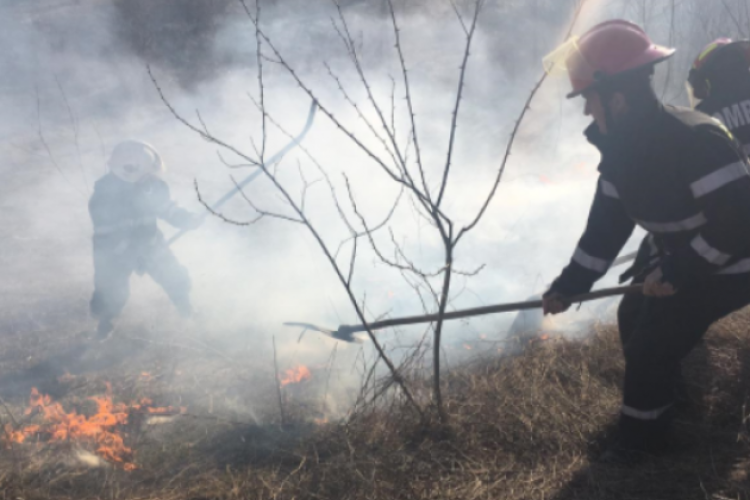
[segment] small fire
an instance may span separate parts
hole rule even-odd
[[[472,346],[468,344],[464,343],[463,346],[464,349],[468,350],[472,350]]]
[[[304,365],[300,365],[294,368],[286,370],[284,377],[280,381],[281,387],[294,383],[299,383],[303,381],[309,380],[312,378],[312,374],[308,368]]]
[[[10,423],[5,426],[5,440],[14,443],[22,443],[32,436],[43,437],[45,441],[50,443],[63,442],[71,442],[90,447],[100,458],[119,465],[125,470],[130,471],[136,468],[132,460],[134,452],[131,448],[125,445],[123,435],[118,432],[120,427],[128,423],[128,418],[135,413],[154,415],[173,414],[178,411],[171,407],[154,408],[151,400],[145,398],[134,404],[114,403],[110,384],[108,384],[105,396],[96,396],[88,398],[96,403],[97,409],[96,413],[90,416],[80,414],[75,411],[66,412],[61,404],[52,400],[51,396],[42,394],[34,387],[31,392],[29,406],[25,412],[26,416],[39,415],[43,418],[43,424],[27,425],[20,429],[14,429]]]

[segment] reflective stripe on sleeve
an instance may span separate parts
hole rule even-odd
[[[722,275],[731,274],[740,274],[750,272],[750,258],[746,258],[740,260],[733,264],[717,272]]]
[[[620,198],[619,194],[614,184],[603,179],[600,179],[603,194],[610,197],[618,199]]]
[[[653,222],[637,220],[635,222],[648,231],[659,233],[668,233],[695,230],[703,225],[708,221],[702,212],[681,221],[667,222]]]
[[[746,164],[742,161],[738,161],[717,170],[690,184],[691,190],[695,198],[699,198],[716,190],[734,181],[749,175]]]
[[[626,405],[622,405],[621,410],[621,414],[640,420],[656,420],[666,411],[673,405],[670,404],[663,407],[652,410],[640,410]]]
[[[610,266],[610,261],[592,256],[587,253],[579,247],[578,247],[574,253],[572,260],[587,269],[600,273],[605,273]]]
[[[700,233],[690,243],[691,247],[702,257],[707,261],[712,264],[721,266],[727,263],[731,258],[731,256],[720,251],[714,248],[707,243]]]

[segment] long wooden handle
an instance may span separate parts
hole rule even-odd
[[[529,301],[501,304],[447,312],[443,313],[443,319],[448,320],[497,313],[542,308],[542,299]],[[571,303],[579,303],[612,296],[616,296],[641,291],[643,285],[628,285],[617,287],[607,288],[583,294],[567,297]],[[433,322],[437,320],[440,316],[436,313],[427,315],[396,318],[370,323],[368,328],[375,330],[395,326]],[[337,334],[342,335],[366,331],[368,329],[363,325],[348,326],[344,325],[338,329]]]
[[[301,133],[293,139],[282,149],[265,161],[265,165],[271,165],[281,159],[287,153],[298,145],[306,135],[312,126],[317,108],[317,101],[312,101],[306,123]],[[210,207],[215,211],[240,192],[242,188],[251,182],[257,177],[263,173],[263,169],[259,167],[256,171],[237,184],[232,190],[228,192]],[[167,247],[179,239],[190,230],[182,229],[170,237],[166,242]],[[202,219],[208,216],[207,212],[201,215]]]

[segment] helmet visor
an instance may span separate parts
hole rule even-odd
[[[567,76],[570,80],[572,87],[572,92],[568,94],[568,97],[573,97],[578,95],[595,83],[594,75],[596,70],[586,59],[580,49],[579,43],[580,37],[573,36],[550,53],[544,57],[542,62],[545,72],[552,77],[558,77]]]

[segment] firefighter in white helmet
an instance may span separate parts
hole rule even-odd
[[[109,172],[96,182],[93,194],[89,202],[89,210],[94,227],[93,248],[95,275],[95,288],[91,302],[91,314],[99,320],[97,335],[101,340],[108,339],[114,328],[113,322],[126,303],[129,296],[129,279],[133,272],[149,274],[165,291],[183,318],[191,314],[190,292],[191,282],[187,270],[174,257],[157,225],[157,219],[162,219],[179,229],[191,229],[197,227],[202,219],[177,206],[171,199],[168,184],[159,177],[164,168],[161,157],[153,147],[141,141],[126,140],[115,147],[108,162]]]

